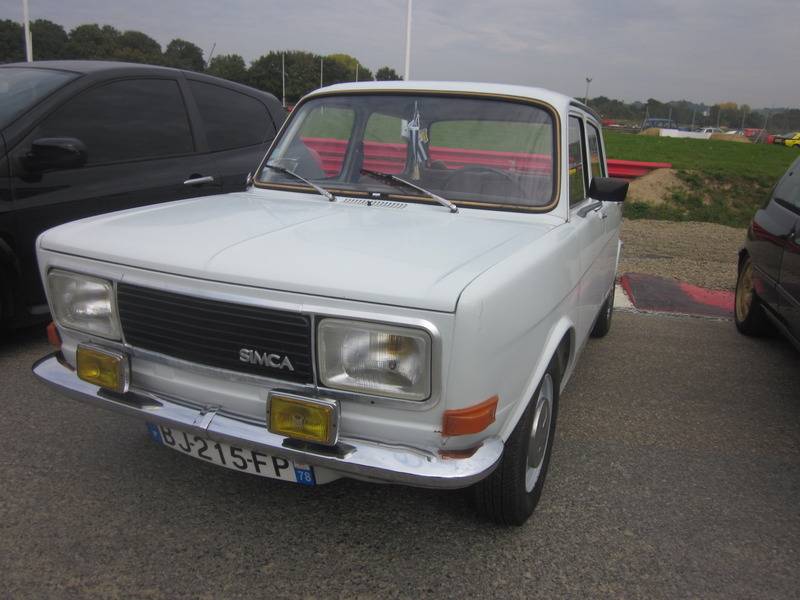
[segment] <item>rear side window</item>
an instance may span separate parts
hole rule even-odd
[[[592,177],[604,177],[603,167],[602,152],[600,142],[598,129],[590,123],[588,123],[587,134],[587,138],[589,150],[589,154],[591,173]]]
[[[800,159],[797,159],[780,181],[775,189],[773,197],[783,204],[791,206],[796,209],[800,209]]]
[[[568,151],[569,163],[568,167],[570,204],[573,205],[582,202],[586,197],[587,166],[584,155],[584,151],[583,128],[581,120],[573,116],[569,116],[569,130]]]
[[[194,148],[188,117],[178,84],[175,80],[142,79],[117,81],[91,89],[69,100],[41,123],[32,137],[76,137],[87,146],[89,165],[192,153]]]
[[[266,107],[258,100],[247,95],[213,84],[190,80],[189,85],[192,91],[205,126],[207,140],[211,151],[217,151],[262,144],[275,136],[275,128]]]

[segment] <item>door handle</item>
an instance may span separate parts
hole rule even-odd
[[[214,183],[214,176],[203,176],[201,177],[197,177],[188,179],[183,182],[183,185],[192,186],[201,185],[207,183]]]

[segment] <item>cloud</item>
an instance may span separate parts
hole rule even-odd
[[[472,0],[415,0],[411,76],[426,79],[461,79],[539,85],[582,96],[585,76],[593,77],[591,94],[627,99],[689,99],[708,102],[730,100],[755,106],[799,105],[796,69],[800,46],[796,22],[797,0],[701,0],[616,0],[601,2],[586,0],[498,0],[491,2]],[[133,3],[118,0],[101,4],[88,0],[37,0],[31,7],[31,18],[47,18],[70,28],[85,22],[99,22],[146,32],[164,45],[175,36],[192,40],[207,51],[216,43],[215,53],[241,53],[249,61],[272,49],[306,49],[320,53],[347,52],[374,69],[387,64],[403,72],[406,2],[402,0],[299,0],[294,3],[274,0],[145,0]],[[0,15],[21,19],[20,0],[0,0]]]

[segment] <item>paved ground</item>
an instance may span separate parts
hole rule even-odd
[[[617,312],[610,336],[590,343],[562,402],[554,459],[542,501],[534,519],[523,528],[505,529],[475,520],[465,495],[342,481],[312,490],[221,470],[152,444],[140,423],[61,399],[34,381],[28,368],[48,347],[28,333],[0,346],[0,597],[346,597],[499,597],[796,598],[800,579],[800,356],[781,340],[750,340],[737,335],[731,322]]]

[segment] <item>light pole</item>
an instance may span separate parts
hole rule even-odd
[[[32,62],[33,60],[32,41],[30,29],[30,22],[29,15],[28,0],[23,0],[23,12],[24,34],[26,50],[26,62]]]
[[[320,87],[323,87],[323,73],[324,57],[321,57],[320,62]]]
[[[588,106],[588,102],[589,86],[593,79],[589,77],[585,77],[586,84],[586,88],[585,93],[584,104]]]
[[[410,79],[410,67],[411,45],[412,8],[412,0],[407,0],[406,31],[405,58],[405,70],[404,79],[409,82]]]

